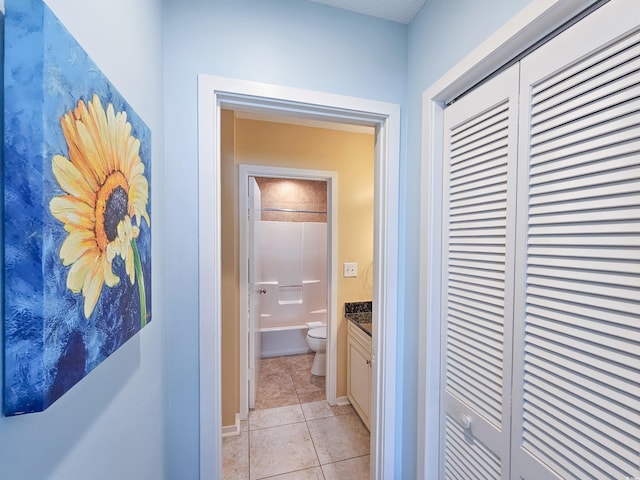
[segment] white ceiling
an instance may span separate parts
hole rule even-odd
[[[423,6],[426,0],[311,0],[311,1],[355,12],[372,16],[405,24],[409,23]]]

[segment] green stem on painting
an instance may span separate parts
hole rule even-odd
[[[146,300],[146,296],[144,284],[144,280],[139,252],[137,246],[137,242],[133,238],[131,242],[134,256],[134,263],[135,273],[137,281],[140,299],[141,328],[145,326],[147,322]]]

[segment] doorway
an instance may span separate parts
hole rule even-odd
[[[249,265],[249,269],[240,268],[240,418],[245,419],[249,408],[253,408],[257,388],[259,360],[261,356],[262,337],[271,341],[271,347],[267,349],[266,355],[299,353],[300,343],[304,344],[305,322],[318,321],[327,324],[326,398],[331,403],[336,403],[336,355],[335,340],[336,334],[337,286],[337,227],[335,223],[337,207],[337,176],[336,172],[274,167],[257,165],[240,165],[238,194],[240,218],[239,253],[239,265]],[[291,213],[303,221],[297,226],[303,226],[304,220],[323,220],[326,226],[324,271],[321,276],[325,279],[303,279],[303,264],[288,265],[294,270],[299,269],[300,278],[279,282],[284,285],[283,295],[292,295],[296,293],[295,287],[299,285],[302,297],[313,292],[312,307],[304,309],[302,299],[285,299],[277,302],[272,298],[275,294],[278,272],[272,272],[269,277],[258,279],[264,281],[264,285],[255,285],[251,275],[261,276],[256,270],[256,257],[260,252],[252,246],[252,230],[259,219],[243,213],[250,212],[257,200],[252,200],[252,178],[321,183],[325,189],[324,206],[311,209],[296,209],[309,213],[287,212],[291,208],[281,208],[282,212],[275,212],[273,206],[280,202],[268,204],[262,219],[291,221]],[[272,313],[261,307],[262,299],[272,303],[272,308],[279,307],[282,311],[274,318],[268,317],[269,324],[258,328],[259,316],[257,309],[265,316]],[[299,233],[302,240],[304,229],[300,228],[290,234]],[[321,298],[315,298],[318,293],[324,294]],[[288,263],[284,259],[275,263]],[[285,340],[290,346],[281,345]],[[264,291],[264,297],[256,293]],[[319,288],[325,292],[314,292]],[[268,221],[263,226],[270,226]],[[307,214],[307,218],[299,217]]]
[[[396,365],[398,256],[398,198],[400,147],[400,107],[395,104],[326,93],[238,80],[201,74],[198,78],[199,226],[199,295],[200,479],[221,478],[221,409],[220,382],[221,378],[220,345],[221,318],[220,225],[220,119],[222,108],[237,109],[329,121],[371,126],[375,128],[375,182],[374,263],[379,266],[375,272],[373,324],[375,343],[372,347],[373,363],[373,389],[376,393],[372,408],[372,477],[377,478],[393,477],[395,470]]]

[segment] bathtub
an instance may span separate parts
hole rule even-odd
[[[321,321],[326,324],[326,310],[319,310],[313,311],[309,317],[303,320],[283,322],[269,315],[261,315],[260,323],[261,341],[261,357],[264,358],[270,357],[308,353],[313,351],[307,346],[306,337],[308,329],[306,323],[312,321]]]

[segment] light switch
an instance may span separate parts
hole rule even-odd
[[[357,277],[357,263],[353,262],[349,262],[351,263],[344,263],[343,266],[343,277],[347,278],[348,277]]]

